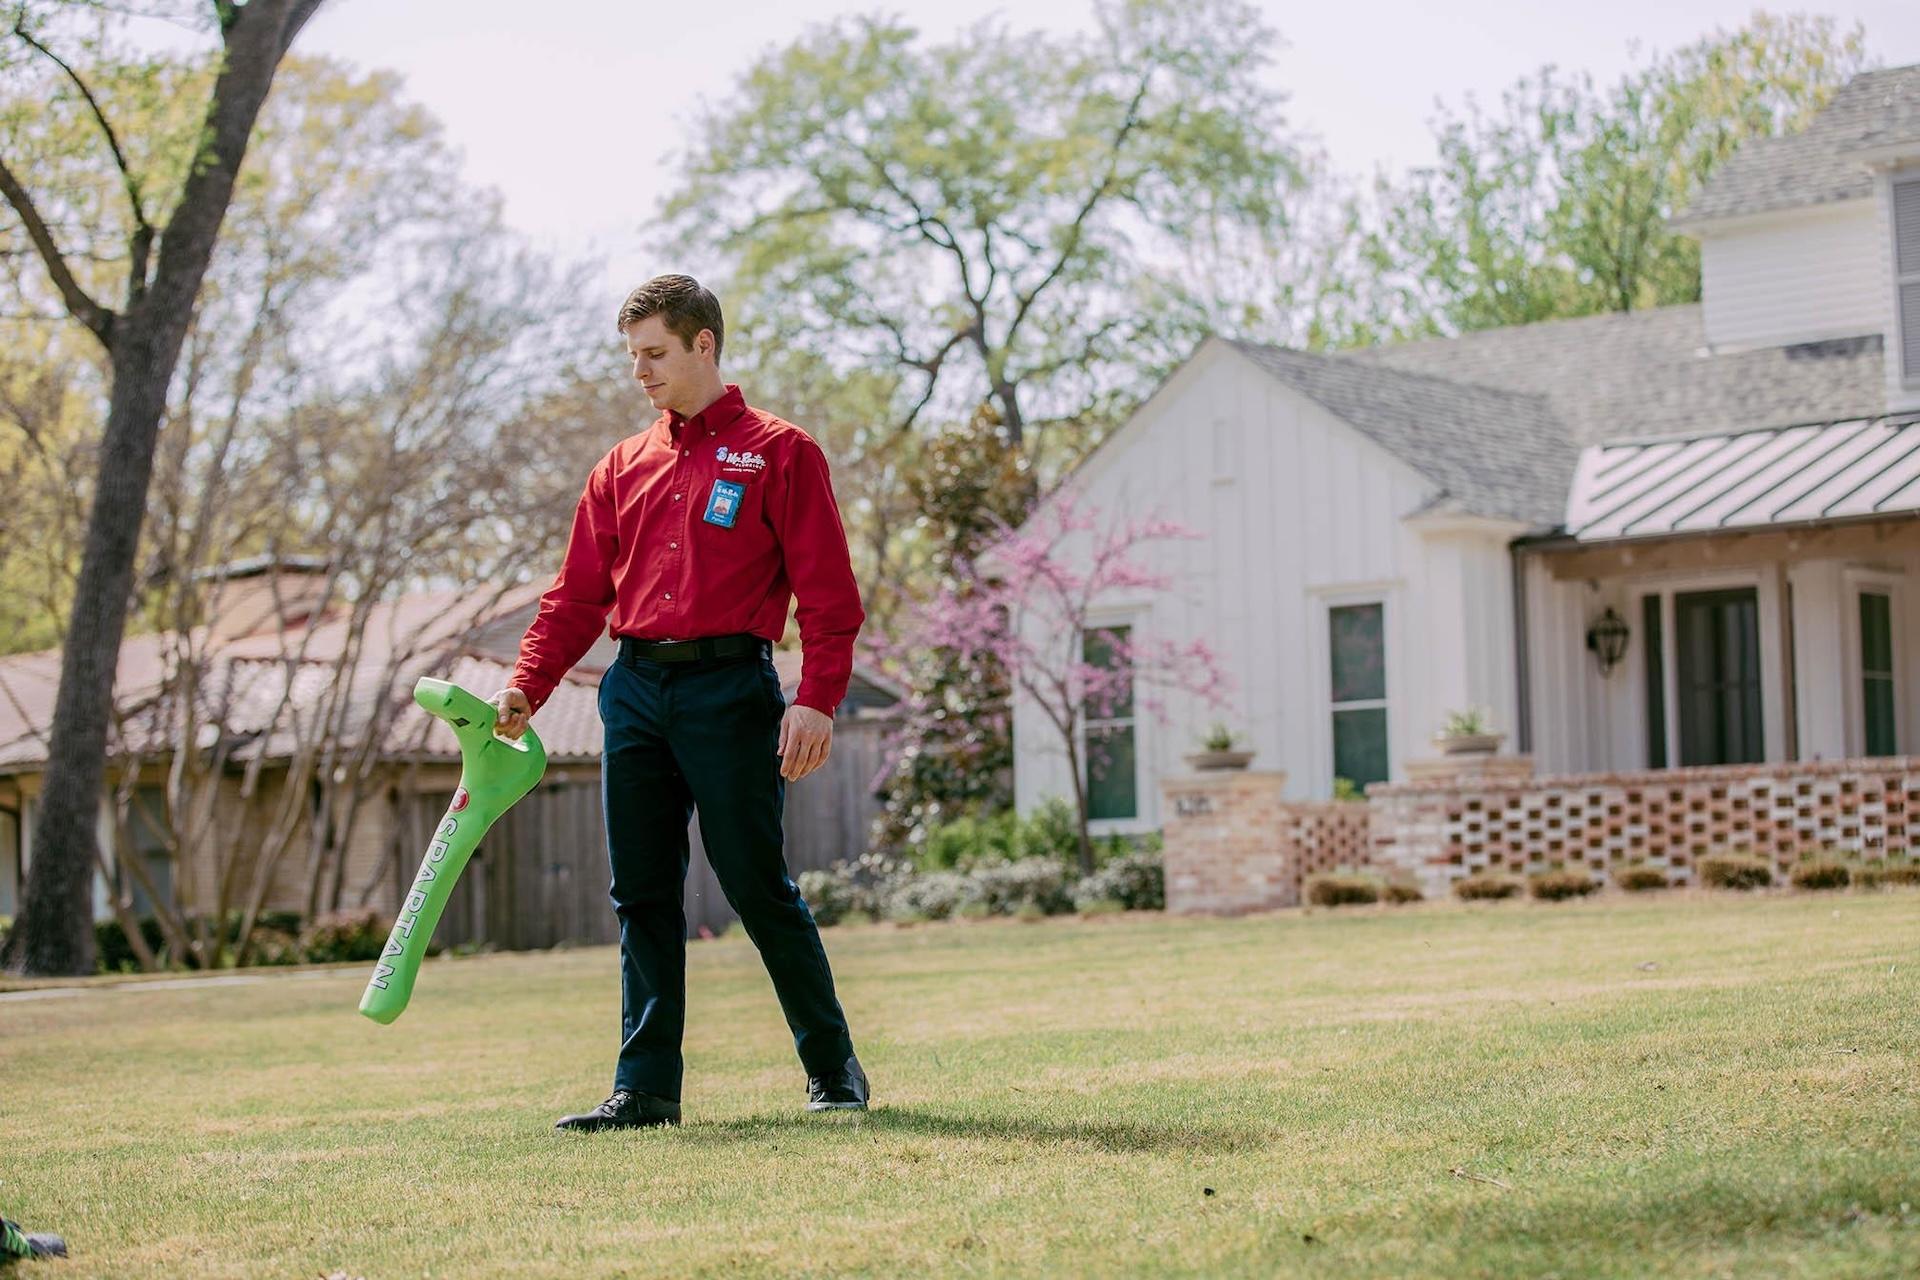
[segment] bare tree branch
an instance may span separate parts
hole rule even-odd
[[[139,181],[128,162],[118,137],[97,99],[73,67],[27,30],[22,17],[16,18],[13,34],[58,67],[80,93],[104,136],[121,177],[134,222],[134,231],[130,239],[129,300],[137,299],[145,290],[148,262],[156,232],[147,215]]]
[[[93,333],[105,348],[111,352],[116,314],[95,301],[79,283],[52,236],[31,196],[4,160],[0,158],[0,195],[4,195],[20,219],[71,315]]]

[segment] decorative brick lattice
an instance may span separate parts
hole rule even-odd
[[[1359,869],[1369,864],[1373,856],[1370,834],[1369,805],[1356,800],[1312,803],[1290,803],[1283,808],[1284,840],[1293,847],[1296,887],[1307,877],[1344,868]]]
[[[1374,863],[1413,871],[1430,893],[1444,891],[1449,881],[1484,869],[1524,874],[1557,865],[1585,866],[1602,879],[1619,866],[1638,860],[1670,869],[1677,881],[1691,880],[1697,859],[1714,853],[1747,852],[1770,859],[1784,875],[1800,857],[1823,850],[1871,858],[1912,854],[1920,844],[1920,825],[1909,818],[1920,809],[1920,778],[1911,759],[1891,759],[1702,768],[1545,778],[1521,782],[1461,781],[1377,786],[1369,790]]]

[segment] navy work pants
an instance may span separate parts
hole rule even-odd
[[[685,985],[684,882],[689,860],[688,823],[697,809],[705,854],[728,901],[763,958],[807,1074],[821,1074],[841,1067],[854,1051],[818,929],[784,862],[782,817],[784,790],[776,748],[784,704],[768,647],[753,655],[669,665],[631,657],[610,666],[600,685],[599,706],[605,732],[603,803],[612,875],[611,897],[620,925],[622,1036],[613,1086],[677,1100],[681,1097]]]

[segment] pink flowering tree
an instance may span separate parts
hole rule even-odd
[[[1217,706],[1225,702],[1229,681],[1215,654],[1202,639],[1181,643],[1135,633],[1124,638],[1094,621],[1104,603],[1117,599],[1135,602],[1171,590],[1174,580],[1146,565],[1142,549],[1154,543],[1197,538],[1193,530],[1153,516],[1110,520],[1062,493],[994,543],[960,588],[944,590],[918,612],[908,643],[977,655],[1007,671],[1016,697],[1025,697],[1038,711],[1070,767],[1079,832],[1079,859],[1082,873],[1095,868],[1089,824],[1089,775],[1098,776],[1108,763],[1105,750],[1087,726],[1130,704],[1165,720],[1165,695],[1182,692]]]

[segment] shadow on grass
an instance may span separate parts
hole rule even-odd
[[[1059,1121],[1026,1114],[999,1113],[965,1116],[887,1105],[865,1113],[841,1114],[774,1113],[729,1120],[689,1123],[680,1130],[681,1140],[736,1143],[744,1140],[790,1138],[799,1133],[850,1129],[870,1134],[1014,1142],[1045,1146],[1076,1144],[1103,1151],[1141,1153],[1188,1151],[1213,1154],[1257,1149],[1270,1144],[1269,1132],[1243,1127],[1187,1124],[1158,1124],[1120,1119],[1096,1121]]]

